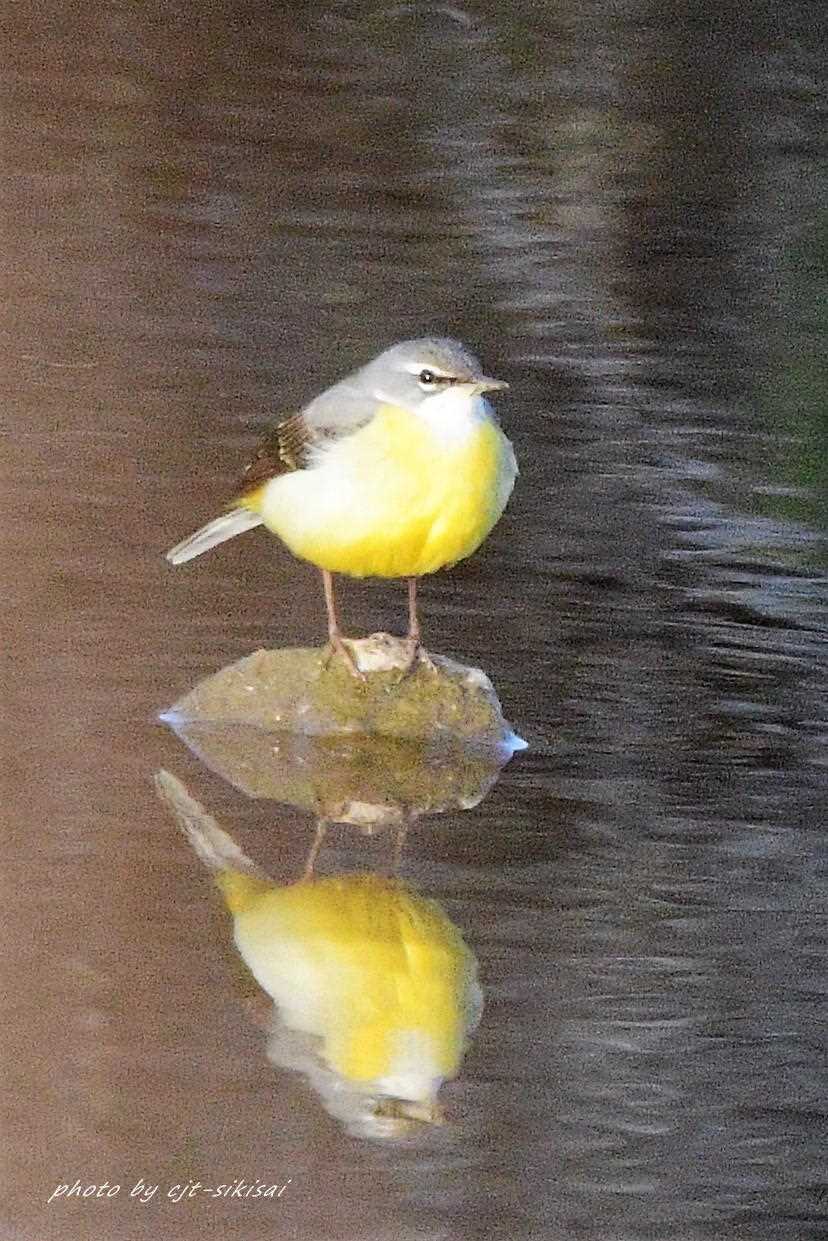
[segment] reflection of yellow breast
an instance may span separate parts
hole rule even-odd
[[[469,1028],[475,1023],[478,998],[475,962],[455,927],[437,905],[416,895],[402,884],[373,875],[339,876],[278,888],[226,871],[220,880],[235,920],[235,936],[239,951],[260,985],[274,998],[287,1025],[321,1037],[327,1064],[348,1080],[358,1082],[398,1082],[396,1089],[410,1097],[428,1093],[433,1083],[456,1074]]]
[[[328,570],[356,576],[400,577],[427,574],[469,556],[482,542],[500,516],[511,491],[516,471],[511,445],[480,403],[464,398],[440,412],[441,422],[385,404],[363,429],[320,450],[317,462],[310,468],[273,479],[246,501],[262,516],[265,524],[298,556]]]

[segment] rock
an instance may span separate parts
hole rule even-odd
[[[361,734],[419,742],[443,740],[481,748],[520,747],[505,718],[490,679],[481,671],[436,654],[403,676],[406,659],[405,643],[386,634],[376,634],[350,644],[365,680],[355,679],[339,656],[325,660],[326,651],[308,647],[257,651],[200,682],[162,717],[178,730],[190,722],[252,725],[272,731],[321,737],[348,734]]]

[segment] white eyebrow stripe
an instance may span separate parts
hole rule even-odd
[[[404,368],[408,373],[418,375],[424,368],[430,371],[436,376],[442,378],[452,378],[451,374],[431,363],[423,361],[405,364]]]

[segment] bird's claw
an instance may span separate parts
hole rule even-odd
[[[343,660],[351,675],[357,680],[365,683],[366,677],[358,665],[353,652],[341,635],[332,633],[329,637],[329,641],[322,655],[322,668],[327,669],[334,654],[338,654]]]
[[[401,671],[400,681],[404,680],[414,672],[415,668],[423,667],[428,671],[433,673],[437,671],[436,665],[421,644],[420,640],[409,636],[406,642],[407,649],[406,660]]]

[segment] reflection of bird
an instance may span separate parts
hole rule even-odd
[[[484,375],[477,359],[455,340],[425,339],[399,343],[316,398],[299,413],[277,425],[250,463],[228,510],[170,550],[167,558],[177,565],[242,532],[264,523],[294,554],[318,566],[323,573],[330,642],[357,675],[353,655],[343,643],[335,607],[332,574],[409,579],[409,664],[418,656],[420,634],[416,606],[416,579],[470,556],[489,533],[508,501],[517,471],[512,446],[499,429],[483,393],[508,386]]]
[[[457,1074],[467,1038],[478,1022],[481,1004],[475,959],[441,908],[398,882],[371,874],[353,874],[278,886],[256,867],[168,772],[156,775],[157,790],[214,876],[234,921],[235,946],[258,983],[276,1004],[278,1016],[273,1027],[269,1054],[279,1063],[304,1070],[330,1110],[356,1131],[377,1136],[393,1133],[412,1121],[438,1121],[437,1093],[443,1081]]]

